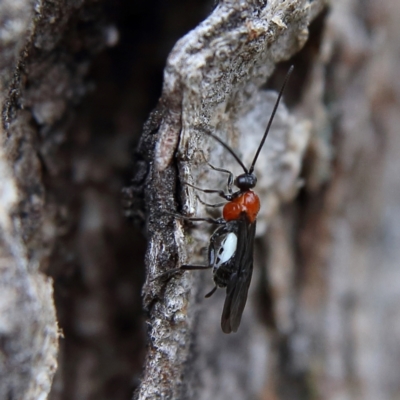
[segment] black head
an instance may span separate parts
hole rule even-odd
[[[255,187],[257,182],[257,177],[252,173],[245,173],[236,177],[234,184],[242,191],[246,191],[251,189]]]

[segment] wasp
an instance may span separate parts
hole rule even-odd
[[[215,286],[205,297],[207,298],[214,294],[218,287],[226,289],[226,296],[221,318],[222,331],[227,334],[238,330],[246,303],[253,270],[253,251],[256,228],[256,220],[260,207],[260,200],[258,196],[253,190],[257,182],[257,178],[254,172],[255,165],[266,140],[287,82],[293,70],[293,66],[291,66],[282,85],[264,134],[249,168],[247,168],[232,148],[226,143],[209,131],[205,133],[223,146],[234,158],[242,168],[244,172],[235,178],[231,172],[225,169],[213,167],[209,164],[213,169],[228,174],[227,193],[222,190],[205,189],[186,183],[195,189],[207,193],[215,193],[227,201],[213,206],[223,206],[222,217],[217,219],[211,218],[194,218],[173,214],[177,218],[190,221],[201,221],[219,225],[210,238],[208,249],[208,265],[184,265],[165,273],[169,275],[179,271],[212,269]],[[235,185],[237,190],[232,190]]]

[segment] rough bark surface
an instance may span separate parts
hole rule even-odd
[[[205,215],[206,211],[196,199],[196,191],[178,182],[188,182],[204,187],[219,188],[223,183],[220,175],[208,173],[204,167],[204,156],[213,164],[235,171],[237,167],[225,150],[208,139],[203,130],[212,131],[239,149],[245,165],[250,163],[272,111],[276,96],[259,90],[277,63],[288,59],[302,48],[307,39],[309,23],[323,7],[323,2],[292,1],[288,2],[236,2],[224,1],[219,3],[210,16],[195,29],[177,42],[168,59],[165,70],[163,91],[158,111],[154,113],[144,133],[137,153],[149,155],[147,160],[148,171],[143,183],[146,212],[149,216],[147,228],[149,244],[146,259],[148,279],[144,289],[144,302],[149,311],[149,344],[143,380],[137,395],[139,399],[164,398],[228,398],[233,396],[241,398],[256,396],[262,389],[268,353],[265,330],[249,307],[238,334],[227,337],[221,333],[218,321],[222,308],[221,294],[207,302],[207,316],[199,313],[206,304],[203,299],[204,281],[190,274],[175,276],[166,284],[154,278],[160,273],[184,263],[195,262],[207,242],[210,232],[207,226],[191,230],[190,240],[185,226],[166,213],[179,211],[186,215]],[[260,235],[282,202],[293,198],[299,186],[298,178],[302,159],[310,133],[311,126],[307,121],[295,120],[282,106],[279,110],[265,150],[255,169],[259,176],[257,190],[264,202],[258,231]],[[216,385],[208,384],[211,375]],[[138,176],[145,176],[140,170]]]
[[[400,87],[398,83],[400,6],[398,0],[276,1],[223,1],[205,11],[200,1],[140,2],[3,0],[0,5],[0,100],[2,112],[0,161],[0,399],[128,399],[134,397],[140,399],[368,399],[389,400],[399,398],[399,227],[399,118]],[[205,262],[203,250],[212,231],[206,224],[187,224],[173,218],[168,212],[201,216],[213,214],[196,197],[213,203],[220,199],[195,192],[183,182],[209,188],[224,187],[227,177],[209,169],[205,160],[238,173],[243,172],[226,151],[203,132],[210,130],[228,142],[249,165],[266,125],[279,88],[290,63],[296,66],[256,170],[262,207],[258,220],[253,280],[239,333],[224,336],[219,326],[225,291],[219,290],[210,300],[203,297],[212,287],[211,273],[185,272],[166,281],[155,279],[158,274],[186,262]],[[164,63],[158,52],[175,43],[164,70],[162,96],[145,124],[135,155],[134,179],[124,193],[126,212],[146,231],[148,244],[125,222],[121,211],[120,190],[129,171],[129,142],[141,124],[139,113],[156,102],[149,94],[157,78],[155,63]],[[145,259],[147,280],[142,290],[147,321],[142,316],[140,295]]]
[[[400,4],[395,1],[336,1],[326,21],[320,57],[314,68],[314,86],[323,87],[324,107],[327,112],[329,130],[320,130],[319,137],[329,134],[333,148],[330,181],[316,191],[312,184],[302,200],[298,246],[301,273],[296,297],[294,338],[304,345],[292,346],[293,365],[297,365],[297,374],[308,374],[309,392],[313,391],[323,398],[395,399],[400,395],[398,378],[399,356],[398,332],[399,270],[398,222],[399,218],[399,183],[397,178],[399,142],[399,85],[396,77],[399,54],[399,30],[397,19],[400,14]]]
[[[66,167],[70,167],[71,158],[61,156],[59,149],[65,142],[73,108],[90,88],[84,80],[90,60],[106,45],[110,35],[97,2],[70,2],[62,3],[47,1],[5,1],[0,4],[1,75],[2,141],[0,156],[2,182],[1,189],[1,214],[0,333],[1,337],[0,399],[38,399],[47,398],[57,366],[59,339],[62,335],[57,323],[53,292],[53,281],[48,275],[56,276],[57,265],[66,268],[77,253],[66,246],[65,236],[77,221],[77,214],[72,211],[71,192],[76,190],[76,176],[71,179]],[[90,204],[90,211],[93,216],[95,204]],[[99,222],[94,215],[91,226]],[[83,223],[79,234],[85,230]],[[58,308],[59,317],[63,310]],[[93,307],[88,313],[93,314]]]

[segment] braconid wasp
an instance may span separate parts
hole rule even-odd
[[[195,189],[208,193],[216,193],[228,202],[211,206],[223,206],[222,217],[217,219],[211,218],[194,218],[173,214],[177,218],[189,221],[201,221],[219,225],[210,238],[208,250],[208,265],[185,265],[162,274],[161,276],[173,274],[179,271],[212,269],[215,286],[205,297],[210,297],[219,288],[226,288],[226,296],[221,319],[221,326],[224,333],[236,332],[240,324],[243,311],[246,303],[253,270],[253,251],[256,227],[256,218],[260,208],[260,199],[252,190],[256,185],[257,179],[254,173],[255,165],[268,134],[287,82],[293,70],[292,65],[286,75],[264,134],[249,169],[247,168],[232,148],[222,140],[210,132],[205,133],[221,144],[234,158],[242,168],[244,173],[234,178],[233,174],[228,170],[211,166],[215,170],[228,174],[227,193],[222,190],[205,189],[186,183]],[[233,185],[237,187],[237,191],[233,191]]]

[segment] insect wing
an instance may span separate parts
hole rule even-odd
[[[221,321],[221,326],[224,333],[236,332],[240,324],[243,311],[247,300],[248,290],[251,280],[253,268],[253,251],[256,226],[256,222],[250,223],[244,213],[238,221],[238,239],[234,271],[231,276],[227,288],[226,296]]]

